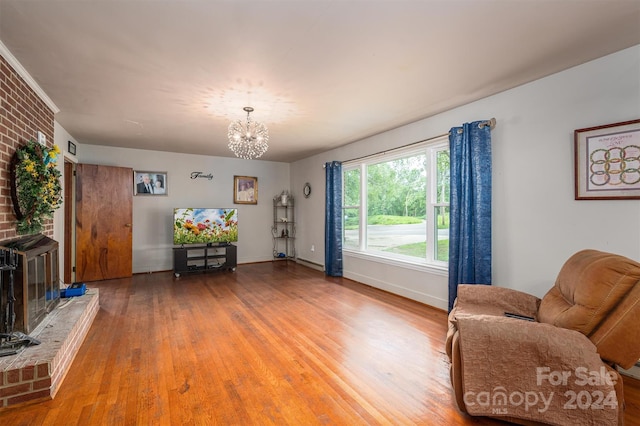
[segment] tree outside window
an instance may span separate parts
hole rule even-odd
[[[448,260],[449,224],[449,158],[448,143],[441,142],[394,152],[393,157],[366,159],[343,166],[344,250],[400,259],[421,264],[445,265]]]

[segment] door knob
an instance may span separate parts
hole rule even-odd
[[[132,224],[131,223],[127,223],[126,225],[125,223],[125,227],[132,227]]]

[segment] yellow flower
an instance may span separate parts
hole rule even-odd
[[[60,206],[61,200],[60,173],[55,166],[55,160],[60,151],[59,147],[55,145],[50,149],[44,148],[34,141],[29,141],[24,147],[17,149],[16,154],[21,161],[19,172],[18,185],[16,189],[19,197],[18,203],[23,211],[29,211],[28,215],[18,221],[17,232],[21,234],[40,232],[43,228],[43,221],[51,217],[53,211]]]
[[[38,173],[36,169],[36,165],[35,162],[29,159],[24,160],[25,165],[24,168],[26,172],[31,174],[32,176],[37,178],[38,177]]]

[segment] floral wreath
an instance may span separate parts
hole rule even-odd
[[[56,161],[60,151],[59,147],[55,145],[50,149],[30,139],[24,146],[17,149],[13,157],[11,169],[12,179],[11,193],[15,212],[18,220],[17,227],[18,234],[31,234],[41,232],[44,228],[44,221],[53,217],[54,211],[59,208],[62,201],[60,179],[61,173],[56,167]]]

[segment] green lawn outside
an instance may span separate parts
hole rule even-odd
[[[384,251],[405,255],[424,258],[426,251],[426,242],[422,242],[420,243],[415,243],[398,246],[390,248]],[[448,261],[448,256],[449,240],[438,240],[438,248],[437,259],[444,261]]]
[[[368,218],[368,225],[390,225],[413,224],[424,222],[424,217],[397,216],[387,215],[376,215]],[[358,222],[357,218],[346,218],[344,225],[345,230],[353,230],[358,228]],[[449,216],[438,216],[437,219],[438,225],[438,229],[449,229]]]
[[[381,215],[374,216],[370,216],[368,219],[368,225],[389,225],[410,224],[414,224],[421,223],[424,218],[413,217],[409,216],[403,216]]]

